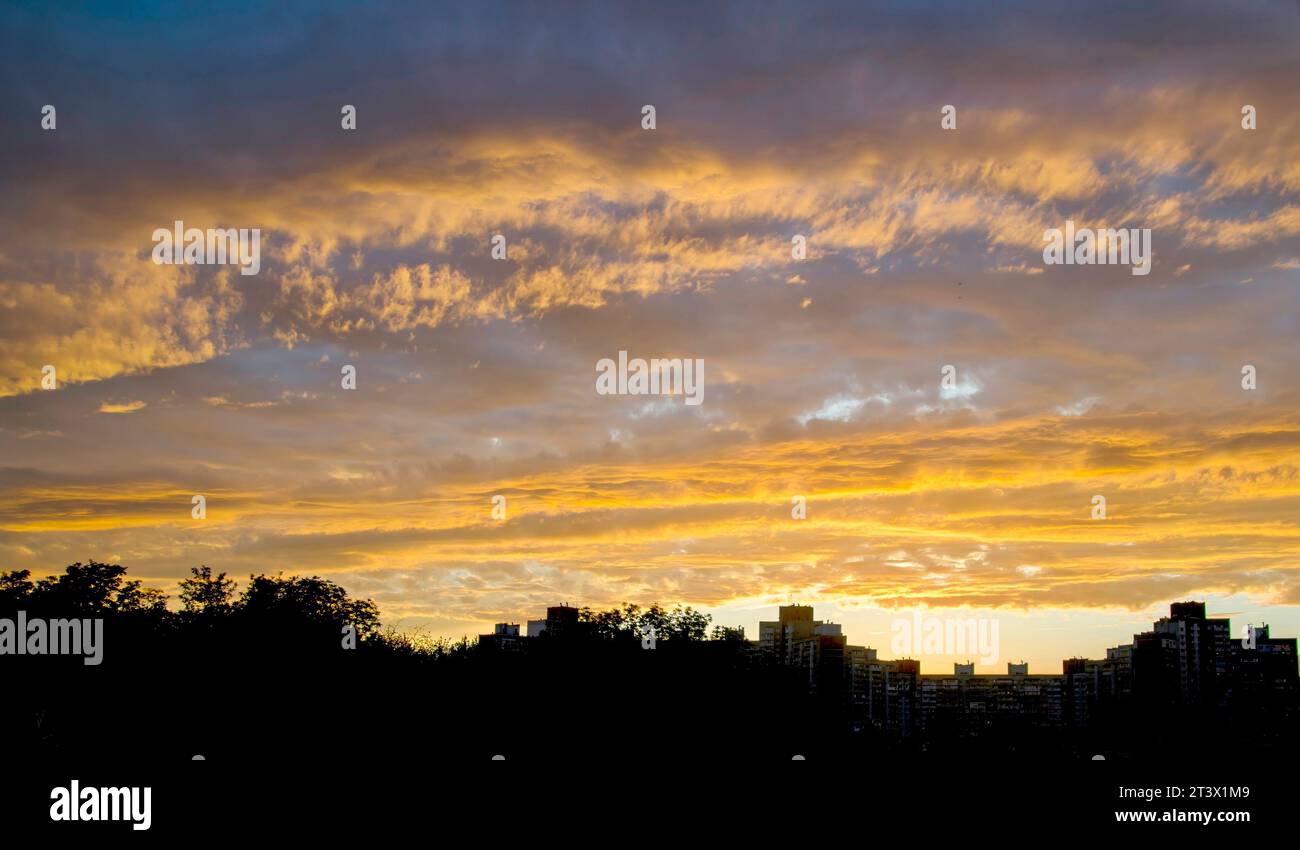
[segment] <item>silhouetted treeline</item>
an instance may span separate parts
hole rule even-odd
[[[253,576],[242,586],[205,566],[181,583],[177,611],[167,608],[168,597],[127,578],[125,567],[94,562],[73,564],[61,575],[33,581],[27,571],[0,574],[0,617],[102,617],[105,623],[101,664],[87,667],[80,656],[0,656],[7,696],[0,707],[14,756],[33,759],[174,761],[202,754],[205,758],[254,764],[293,760],[354,768],[400,761],[489,758],[498,753],[521,759],[627,759],[698,755],[701,749],[742,754],[789,739],[791,747],[820,733],[797,673],[760,664],[737,630],[716,627],[709,641],[709,617],[691,609],[631,606],[604,612],[583,609],[573,629],[554,629],[510,652],[490,652],[473,640],[428,640],[380,628],[378,607],[319,577]],[[344,626],[356,627],[356,650],[343,649]],[[644,627],[655,629],[655,650],[640,646]]]

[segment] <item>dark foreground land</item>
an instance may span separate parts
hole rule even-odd
[[[13,822],[57,831],[131,831],[125,824],[50,823],[50,788],[77,779],[83,785],[153,787],[154,834],[199,823],[214,831],[267,818],[286,827],[430,816],[454,823],[478,804],[563,808],[584,799],[612,798],[615,809],[649,793],[663,806],[773,813],[811,804],[798,793],[853,794],[864,807],[893,806],[896,813],[952,809],[995,821],[1051,816],[1114,826],[1114,809],[1148,805],[1146,798],[1117,800],[1119,788],[1250,788],[1250,798],[1231,792],[1164,802],[1254,811],[1256,821],[1279,817],[1291,804],[1297,751],[1295,731],[1225,715],[1136,709],[1097,728],[1078,730],[1021,729],[959,740],[900,738],[870,727],[855,730],[840,703],[808,690],[806,674],[767,662],[734,635],[705,640],[704,622],[691,612],[661,613],[655,650],[644,651],[632,624],[606,615],[584,615],[588,627],[506,649],[445,642],[422,645],[378,629],[378,611],[324,580],[255,576],[239,597],[221,576],[197,570],[175,612],[128,580],[121,568],[91,563],[38,583],[12,572],[0,581],[0,616],[103,617],[103,663],[87,666],[79,656],[4,656],[0,719],[5,728],[4,813]],[[356,649],[343,649],[341,635],[349,624],[359,630]]]

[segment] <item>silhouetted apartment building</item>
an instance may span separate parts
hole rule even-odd
[[[1155,706],[1172,705],[1178,702],[1181,689],[1178,665],[1177,640],[1175,636],[1167,633],[1153,631],[1134,635],[1131,651],[1131,695],[1139,702]]]
[[[1177,674],[1179,686],[1179,701],[1184,704],[1212,704],[1217,702],[1226,683],[1230,651],[1230,627],[1228,619],[1207,619],[1204,602],[1182,602],[1172,604],[1170,616],[1157,621],[1152,632],[1173,637],[1173,664]]]
[[[870,688],[868,665],[877,661],[877,650],[868,647],[847,645],[845,649],[845,671],[847,696],[850,706],[850,721],[855,731],[860,731],[868,725],[868,712],[866,708],[869,698]]]
[[[553,637],[571,633],[579,627],[579,609],[565,605],[548,607],[546,620],[527,620],[526,637],[531,638],[539,637],[544,633],[549,633]]]
[[[790,664],[794,643],[813,637],[817,627],[823,625],[821,621],[813,621],[813,607],[798,605],[779,606],[778,613],[779,621],[760,621],[759,627],[758,649],[778,664]]]
[[[1063,723],[1079,728],[1086,727],[1106,713],[1106,707],[1128,700],[1131,695],[1132,681],[1132,644],[1108,649],[1106,659],[1075,658],[1063,660]]]
[[[479,645],[488,648],[506,650],[518,650],[521,645],[520,628],[518,624],[510,623],[495,624],[493,633],[479,636]]]
[[[918,660],[881,660],[873,648],[848,645],[839,626],[814,620],[811,606],[781,606],[778,621],[760,623],[759,652],[798,671],[825,712],[844,710],[853,730],[875,729],[897,737],[972,738],[984,735],[1014,737],[1072,729],[1080,730],[1133,717],[1158,718],[1158,711],[1193,709],[1203,712],[1221,709],[1229,698],[1294,718],[1300,698],[1296,639],[1271,639],[1266,626],[1257,630],[1252,648],[1232,638],[1228,619],[1207,618],[1203,602],[1178,602],[1149,631],[1134,636],[1133,643],[1107,649],[1104,659],[1073,658],[1064,660],[1061,674],[1034,675],[1026,663],[1008,663],[1006,674],[976,674],[973,663],[955,664],[953,674],[921,674]]]
[[[527,620],[522,634],[518,623],[503,623],[494,625],[494,634],[479,636],[479,645],[485,647],[518,649],[523,645],[522,641],[548,633],[552,636],[558,636],[572,632],[580,627],[580,612],[578,608],[563,605],[548,607],[545,620]]]
[[[920,675],[917,689],[917,729],[930,737],[977,737],[984,734],[1020,734],[1031,730],[1059,728],[1065,715],[1064,677],[1060,675],[1030,675],[1027,663],[1009,663],[1007,675],[974,674],[974,664],[955,664],[953,675]]]
[[[1046,734],[1069,733],[1087,741],[1130,735],[1137,737],[1167,721],[1200,724],[1230,722],[1247,727],[1300,721],[1300,686],[1296,638],[1271,638],[1267,624],[1254,630],[1247,642],[1232,638],[1229,620],[1206,617],[1204,602],[1177,602],[1149,631],[1134,635],[1131,643],[1108,648],[1103,659],[1065,658],[1060,674],[1033,674],[1025,662],[1008,662],[1005,674],[977,674],[973,663],[956,663],[951,674],[921,674],[918,659],[880,659],[874,648],[848,644],[841,625],[815,620],[812,606],[780,605],[777,621],[761,621],[758,641],[747,644],[756,657],[782,668],[781,677],[810,694],[817,721],[834,725],[844,721],[853,732],[874,731],[894,738],[942,741],[976,739],[1024,741],[1030,749]],[[529,620],[523,635],[518,623],[499,623],[478,641],[482,647],[499,650],[521,650],[530,638],[564,636],[584,628],[578,607],[548,606],[545,620]]]
[[[1151,631],[1135,635],[1132,643],[1108,649],[1106,660],[1069,659],[1064,665],[1074,724],[1087,725],[1100,712],[1114,712],[1119,705],[1137,710],[1216,711],[1234,703],[1234,711],[1294,711],[1300,687],[1300,678],[1297,674],[1296,639],[1271,639],[1266,626],[1256,630],[1253,649],[1232,636],[1229,620],[1206,617],[1204,602],[1172,603],[1169,617],[1158,619]]]
[[[852,647],[849,657],[849,679],[852,684],[849,690],[851,723],[853,728],[859,731],[870,728],[901,738],[910,737],[914,732],[917,681],[919,677],[919,661],[909,659],[879,660],[875,649],[864,647]]]
[[[1269,626],[1265,624],[1259,627],[1253,627],[1253,647],[1247,646],[1242,640],[1232,641],[1230,666],[1233,673],[1229,681],[1230,694],[1234,700],[1246,700],[1262,703],[1284,702],[1294,706],[1300,686],[1300,681],[1297,677],[1297,638],[1270,638]]]
[[[842,634],[831,633],[827,630],[809,637],[795,641],[789,651],[789,665],[805,674],[809,691],[828,706],[839,706],[846,701],[846,690],[851,684],[851,677],[846,675],[846,640]]]

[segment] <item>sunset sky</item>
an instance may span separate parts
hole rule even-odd
[[[1065,655],[1099,656],[1184,598],[1206,599],[1212,612],[1300,633],[1300,3],[1179,1],[1162,4],[790,3],[645,5],[424,5],[200,4],[136,11],[5,7],[0,25],[0,568],[47,574],[95,557],[167,591],[200,563],[244,581],[251,572],[321,574],[378,603],[388,623],[454,637],[541,616],[547,604],[688,603],[756,636],[777,605],[799,600],[889,657],[889,620],[922,605],[944,615],[1001,617],[1002,657],[1056,673]],[[151,233],[179,219],[189,227],[261,228],[261,273],[243,277],[236,266],[153,264]],[[1043,230],[1077,226],[1151,228],[1154,262],[1147,277],[1120,266],[1044,266]],[[596,394],[596,362],[619,354],[704,359],[704,401]],[[58,390],[40,389],[42,365],[57,366]],[[208,518],[191,519],[191,495],[206,495]],[[492,235],[506,236],[508,260],[490,258]],[[340,128],[342,105],[357,107],[357,130]],[[956,106],[957,130],[939,128],[943,105]],[[42,105],[57,107],[57,130],[41,129]],[[342,365],[357,367],[357,390],[341,389]],[[793,235],[807,236],[808,259],[791,259]],[[1241,389],[1242,365],[1256,366],[1258,389]],[[506,495],[508,520],[491,519],[494,494]],[[1106,496],[1108,519],[1092,520],[1092,496]],[[957,388],[940,390],[943,365],[957,368]],[[1258,129],[1241,128],[1243,104],[1256,107]],[[807,520],[790,518],[795,495],[807,497]],[[656,106],[657,129],[641,129],[644,104]],[[950,669],[951,659],[924,658],[925,673]]]

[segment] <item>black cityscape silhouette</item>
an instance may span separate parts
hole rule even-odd
[[[166,596],[127,577],[125,567],[91,561],[34,582],[27,570],[0,574],[0,616],[10,637],[19,622],[103,620],[98,664],[73,653],[15,652],[14,640],[0,641],[7,696],[0,709],[14,755],[44,763],[166,763],[198,757],[250,765],[290,760],[327,766],[383,764],[395,759],[483,760],[668,758],[709,751],[738,759],[808,758],[873,759],[987,755],[1013,759],[1162,759],[1198,740],[1237,754],[1294,752],[1299,688],[1295,638],[1273,637],[1264,625],[1234,636],[1228,620],[1208,617],[1203,602],[1174,602],[1167,617],[1099,659],[1065,658],[1060,673],[1031,674],[1025,665],[1009,664],[1007,674],[985,675],[959,663],[952,674],[922,674],[917,659],[883,659],[814,619],[811,606],[781,605],[777,621],[761,623],[759,640],[747,640],[742,629],[709,625],[710,617],[691,608],[631,605],[600,611],[558,604],[524,628],[508,622],[477,638],[427,640],[382,627],[377,606],[320,577],[252,576],[243,587],[205,565],[180,584],[179,610],[168,609]]]

